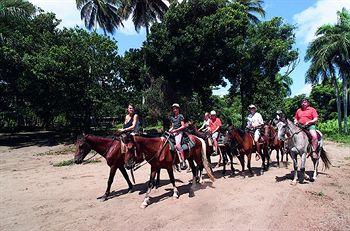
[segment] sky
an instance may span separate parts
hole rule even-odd
[[[293,81],[293,85],[291,86],[292,96],[302,94],[309,94],[311,90],[311,85],[305,83],[305,74],[308,68],[309,64],[304,61],[305,53],[308,45],[315,37],[315,33],[318,27],[324,24],[333,24],[337,22],[337,17],[336,12],[344,7],[350,10],[350,0],[264,0],[264,8],[266,12],[266,16],[264,20],[269,20],[274,17],[282,17],[286,23],[296,26],[296,40],[295,47],[299,52],[299,57],[300,61],[295,69],[291,74]],[[74,27],[76,26],[84,28],[84,24],[80,17],[80,13],[75,4],[75,0],[28,0],[45,11],[55,13],[57,18],[62,20],[60,27]],[[142,42],[146,39],[145,30],[142,28],[138,34],[135,30],[131,20],[128,20],[123,23],[125,27],[120,27],[112,37],[118,42],[119,54],[123,55],[123,53],[131,48],[138,48],[142,46]],[[213,93],[221,96],[226,94],[230,85],[228,84],[225,88],[221,87]]]

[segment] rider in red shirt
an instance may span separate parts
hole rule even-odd
[[[318,142],[317,134],[316,129],[315,123],[317,122],[318,118],[318,114],[315,108],[311,107],[309,102],[306,98],[301,101],[301,108],[299,108],[296,112],[294,119],[294,123],[296,124],[300,124],[306,127],[309,131],[312,137],[313,155],[314,159],[315,158],[317,157],[317,153],[315,151],[317,150]]]

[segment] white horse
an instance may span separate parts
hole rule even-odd
[[[323,148],[323,140],[322,133],[318,131],[319,136],[318,143],[318,147],[316,151],[317,155],[317,158],[314,158],[312,154],[312,146],[305,131],[297,126],[288,119],[281,118],[277,124],[278,130],[278,138],[281,140],[285,140],[288,149],[294,164],[294,178],[291,184],[296,186],[298,178],[297,171],[298,170],[297,157],[299,154],[301,157],[301,165],[300,170],[302,174],[301,175],[300,183],[304,183],[304,179],[310,179],[305,172],[305,166],[306,158],[310,155],[312,159],[314,167],[313,180],[317,179],[319,159],[320,156],[327,170],[331,164],[327,154]]]

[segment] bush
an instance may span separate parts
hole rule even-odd
[[[343,143],[350,144],[350,134],[345,134],[339,133],[338,124],[337,118],[332,120],[330,120],[322,122],[318,124],[318,129],[324,134],[326,138],[331,140],[337,142]]]

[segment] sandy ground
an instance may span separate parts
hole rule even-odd
[[[109,171],[104,159],[98,163],[57,167],[51,164],[72,158],[72,151],[64,151],[55,155],[37,155],[35,154],[68,149],[65,145],[45,146],[10,147],[0,146],[0,230],[350,230],[350,147],[327,142],[325,147],[331,158],[334,167],[326,171],[321,171],[323,164],[320,164],[320,174],[317,182],[308,182],[294,186],[290,186],[292,165],[277,168],[274,161],[269,171],[264,174],[246,178],[221,176],[221,169],[214,169],[217,180],[212,184],[207,180],[195,190],[195,197],[188,197],[190,173],[183,172],[175,174],[180,195],[180,199],[173,199],[171,188],[166,171],[161,172],[161,187],[152,191],[151,205],[145,209],[139,208],[144,196],[150,168],[147,164],[135,173],[136,183],[133,194],[126,194],[127,185],[119,171],[112,186],[112,197],[104,203],[96,199],[104,193]],[[257,174],[260,162],[253,161],[254,170]],[[312,162],[308,158],[306,170],[312,170]],[[276,155],[272,152],[272,161]],[[239,165],[235,164],[236,168],[240,169]]]

